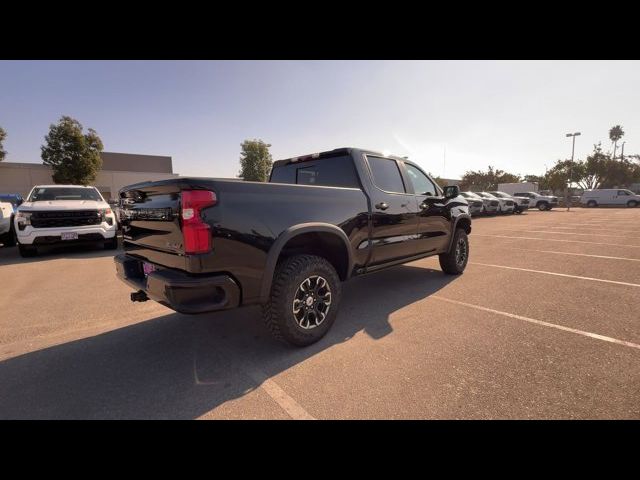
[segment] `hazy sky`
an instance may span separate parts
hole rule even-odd
[[[240,144],[245,138],[260,138],[272,144],[274,160],[344,146],[355,146],[407,155],[433,174],[456,178],[469,169],[484,169],[490,165],[516,173],[541,173],[557,159],[570,157],[571,145],[564,133],[582,131],[576,142],[576,158],[584,158],[599,140],[609,149],[608,129],[618,123],[625,129],[625,153],[640,153],[640,61],[243,61],[239,62],[147,61],[0,61],[0,125],[9,133],[5,148],[9,153],[6,161],[40,162],[40,146],[50,124],[66,113],[98,131],[107,151],[173,156],[174,171],[183,175],[236,176]],[[442,155],[446,145],[446,168]]]

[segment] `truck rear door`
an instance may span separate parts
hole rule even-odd
[[[410,189],[406,186],[401,174],[398,160],[370,155],[365,155],[369,166],[373,184],[370,194],[372,209],[371,255],[369,265],[379,264],[416,255],[418,247],[418,209],[415,197]]]

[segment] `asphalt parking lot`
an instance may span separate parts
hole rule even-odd
[[[462,277],[442,275],[436,257],[348,281],[336,325],[321,342],[305,349],[296,349],[274,342],[262,324],[256,308],[196,316],[180,315],[154,302],[130,303],[130,289],[114,277],[113,252],[94,249],[53,251],[33,259],[20,259],[16,248],[0,248],[0,418],[142,418],[181,419],[336,418],[501,419],[640,418],[640,209],[558,209],[548,212],[474,219],[470,263]]]

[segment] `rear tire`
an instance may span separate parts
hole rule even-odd
[[[18,244],[19,253],[21,257],[26,258],[33,257],[37,256],[37,247],[25,245]]]
[[[546,202],[542,202],[538,203],[537,207],[539,210],[540,211],[545,211],[550,209],[549,206],[550,205]]]
[[[439,254],[439,260],[442,271],[447,274],[456,275],[462,274],[468,262],[469,254],[469,248],[468,237],[466,233],[463,229],[459,228],[455,231],[454,237],[450,251],[444,254]]]
[[[634,208],[638,206],[638,202],[633,200],[629,200],[631,201],[627,202],[627,206],[631,208]]]
[[[295,346],[308,346],[320,340],[330,329],[336,318],[341,296],[341,281],[334,267],[324,258],[312,255],[296,255],[284,259],[276,269],[269,299],[263,306],[263,319],[267,327],[275,338]]]

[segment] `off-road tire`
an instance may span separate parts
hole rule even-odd
[[[336,318],[341,296],[341,281],[335,269],[326,259],[313,255],[296,255],[284,259],[277,267],[274,276],[269,299],[262,307],[263,320],[274,337],[279,340],[300,347],[310,345],[320,340],[328,332]],[[300,286],[306,279],[313,276],[321,276],[328,283],[331,294],[331,304],[323,321],[317,326],[307,329],[302,328],[297,322],[292,308],[294,297]]]
[[[463,272],[468,262],[469,256],[469,244],[467,234],[462,228],[458,228],[455,232],[452,244],[449,252],[439,255],[439,261],[442,271],[447,274],[454,275],[459,275]],[[464,245],[465,251],[463,260],[459,262],[459,244],[461,241]]]

